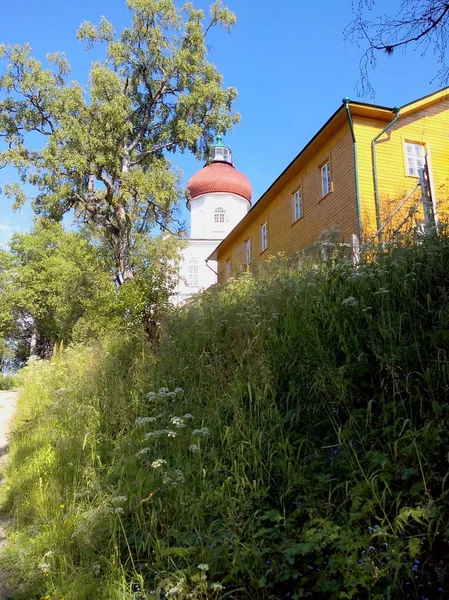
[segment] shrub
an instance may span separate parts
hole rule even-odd
[[[17,387],[17,379],[15,376],[11,375],[6,375],[2,373],[0,373],[0,390],[11,390],[16,387]]]
[[[56,598],[184,598],[296,599],[301,598],[443,598],[449,578],[447,468],[449,268],[449,238],[433,236],[417,244],[394,245],[358,267],[334,260],[319,266],[279,258],[254,275],[244,274],[221,289],[210,290],[166,318],[158,347],[149,348],[144,338],[133,337],[104,341],[96,347],[74,347],[46,362],[27,367],[5,492],[5,505],[17,519],[8,550],[8,564],[21,580],[26,599],[53,593]]]

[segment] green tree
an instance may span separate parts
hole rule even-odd
[[[38,219],[29,234],[15,234],[11,241],[9,254],[5,250],[0,257],[0,283],[1,291],[0,322],[0,337],[11,340],[16,349],[16,357],[20,360],[27,358],[29,352],[42,356],[48,355],[55,343],[71,340],[73,330],[80,318],[94,306],[111,303],[115,290],[110,272],[110,267],[101,252],[78,233],[65,231],[59,223]]]
[[[235,88],[222,88],[222,77],[207,59],[206,36],[216,26],[231,27],[236,18],[218,0],[211,6],[208,23],[203,12],[187,2],[181,10],[177,9],[174,0],[128,0],[127,4],[132,14],[132,25],[117,36],[112,25],[103,17],[98,27],[85,21],[78,30],[78,38],[87,42],[88,49],[100,41],[106,45],[106,57],[92,65],[87,90],[79,83],[68,79],[70,68],[63,54],[47,54],[49,67],[45,68],[33,57],[29,46],[0,46],[0,56],[7,64],[0,81],[3,98],[0,103],[0,133],[6,145],[0,155],[0,164],[12,164],[17,168],[22,182],[6,186],[5,191],[19,207],[26,201],[23,184],[30,183],[38,187],[39,192],[33,202],[36,212],[57,219],[73,209],[78,222],[95,228],[111,249],[120,283],[133,280],[137,265],[133,258],[136,237],[156,227],[169,228],[173,220],[173,209],[182,193],[178,176],[167,157],[168,152],[189,151],[199,158],[204,156],[216,132],[225,133],[239,118],[232,110]]]

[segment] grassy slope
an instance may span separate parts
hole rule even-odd
[[[443,598],[449,582],[447,424],[448,403],[449,239],[442,237],[415,247],[402,247],[355,271],[348,266],[290,269],[285,261],[267,268],[256,277],[246,276],[169,318],[160,346],[150,353],[141,339],[110,340],[95,348],[77,347],[27,369],[3,502],[17,520],[7,560],[22,582],[23,598],[87,599],[170,598]],[[133,584],[139,584],[143,595],[133,593]]]

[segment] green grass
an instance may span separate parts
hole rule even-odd
[[[4,391],[8,391],[13,389],[17,387],[17,377],[12,375],[6,375],[2,373],[0,373],[0,390]]]
[[[187,599],[410,598],[443,597],[449,580],[448,461],[449,238],[443,236],[426,238],[420,245],[393,246],[356,269],[340,261],[319,265],[276,260],[255,275],[245,274],[220,290],[212,290],[166,320],[159,343],[152,348],[139,336],[71,348],[46,361],[26,367],[3,501],[15,522],[5,560],[21,585],[22,598],[82,599],[171,598]],[[143,592],[132,591],[137,583]]]

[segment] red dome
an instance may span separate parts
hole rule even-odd
[[[252,189],[249,181],[246,176],[241,173],[228,163],[222,162],[213,162],[202,169],[192,176],[187,185],[188,190],[192,199],[203,194],[217,192],[224,192],[236,194],[250,201],[252,197]]]

